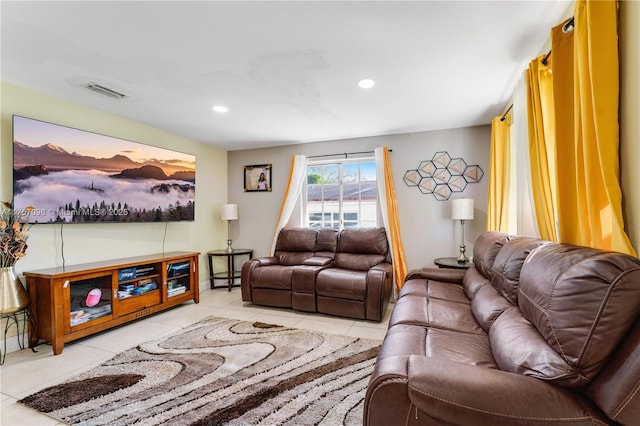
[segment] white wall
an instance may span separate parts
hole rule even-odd
[[[471,253],[473,241],[484,231],[486,222],[486,208],[490,139],[490,126],[481,126],[468,128],[342,140],[276,147],[267,149],[232,151],[228,153],[229,202],[239,204],[239,220],[232,225],[234,248],[253,248],[255,256],[267,256],[269,252],[287,181],[292,155],[303,154],[307,156],[372,150],[380,146],[386,146],[393,151],[390,156],[399,208],[402,236],[409,269],[433,265],[433,258],[458,255],[460,225],[450,219],[451,201],[437,201],[433,195],[422,194],[417,187],[408,187],[402,179],[407,170],[416,169],[421,161],[430,160],[437,151],[447,151],[452,158],[462,157],[469,165],[478,164],[486,174],[479,183],[469,184],[463,193],[454,193],[451,198],[475,198],[475,219],[466,226],[467,253]],[[243,192],[243,166],[272,163],[272,192]]]
[[[163,251],[198,251],[202,253],[222,244],[226,239],[226,226],[215,213],[227,199],[227,152],[223,150],[76,104],[2,82],[0,169],[2,181],[0,189],[0,200],[10,201],[12,197],[12,115],[15,114],[129,140],[188,153],[196,156],[196,203],[195,222],[166,223],[166,237],[164,223],[88,224],[39,224],[31,226],[26,257],[15,264],[18,273],[28,270],[62,266],[62,243],[64,238],[65,265],[120,258],[137,255],[159,253]],[[206,256],[200,255],[200,283],[208,283],[208,274]]]

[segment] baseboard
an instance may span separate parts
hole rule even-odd
[[[7,353],[15,352],[21,349],[19,344],[19,340],[17,335],[13,335],[15,336],[8,336],[6,339],[6,353]],[[5,342],[4,340],[0,340],[0,350],[4,351],[5,347]],[[28,346],[27,342],[27,338],[25,335],[25,345]]]

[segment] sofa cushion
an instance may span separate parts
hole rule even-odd
[[[335,253],[337,249],[338,239],[339,234],[337,230],[324,228],[318,230],[316,246],[316,256],[323,257],[327,257],[333,259],[335,258]]]
[[[541,364],[545,368],[531,370],[532,375],[567,386],[578,387],[588,384],[600,370],[640,314],[640,259],[623,254],[564,244],[545,244],[533,250],[524,263],[521,272],[518,300],[518,306],[523,316],[537,332],[550,351],[539,347],[536,340],[536,349],[551,356],[550,350],[555,352],[562,362],[547,360]],[[512,355],[510,361],[529,369],[526,364],[531,357],[531,345],[517,345],[512,340],[509,344]],[[508,365],[500,366],[509,369]]]
[[[471,300],[480,288],[489,283],[490,283],[490,279],[484,276],[474,267],[468,269],[463,277],[462,286],[465,294],[468,299]]]
[[[339,234],[338,245],[335,259],[336,261],[336,267],[346,269],[360,271],[365,271],[378,264],[384,262],[388,253],[388,244],[384,228],[353,228],[344,230]]]
[[[386,256],[388,251],[388,244],[385,229],[380,226],[375,228],[354,228],[344,229],[339,236],[337,252],[343,253],[376,254]]]
[[[316,247],[317,231],[313,229],[305,228],[282,228],[278,236],[274,256],[278,258],[281,265],[289,266],[302,264],[307,259],[314,256]]]
[[[471,303],[471,309],[474,317],[483,330],[488,331],[496,319],[507,309],[512,306],[493,286],[486,285],[478,290]]]
[[[389,321],[389,326],[393,326],[397,324],[411,324],[442,329],[451,330],[467,333],[479,334],[483,332],[474,317],[471,311],[469,302],[455,302],[442,299],[416,296],[405,296],[397,300],[393,311]]]
[[[431,279],[410,279],[404,283],[398,295],[398,299],[407,296],[415,296],[419,297],[441,299],[468,304],[470,303],[463,290],[462,286],[446,282],[443,282]]]
[[[387,332],[379,355],[379,359],[396,356],[425,355],[429,357],[445,359],[452,361],[489,368],[497,368],[492,356],[487,334],[470,334],[412,324],[398,324],[390,327]]]
[[[295,267],[293,266],[272,265],[268,267],[256,268],[252,271],[251,279],[252,287],[255,288],[270,289],[287,290],[291,290],[292,274]]]
[[[511,237],[507,234],[496,231],[489,231],[484,233],[478,238],[474,244],[473,253],[473,259],[474,267],[485,277],[491,278],[492,271],[491,269],[497,255],[504,245]]]
[[[365,272],[334,268],[329,268],[319,272],[316,279],[316,293],[320,296],[324,296],[345,299],[363,301],[366,299],[367,285],[367,273]]]
[[[348,253],[336,253],[335,262],[335,266],[339,268],[357,271],[366,271],[379,264],[385,261],[385,256],[381,255]]]
[[[517,295],[520,279],[520,274],[523,263],[532,250],[539,246],[548,242],[537,238],[527,237],[515,237],[505,243],[503,247],[497,254],[492,268],[491,277],[492,284],[501,295],[514,305],[517,304]]]
[[[579,373],[572,369],[557,352],[550,347],[534,327],[522,314],[516,307],[511,307],[502,313],[495,321],[489,331],[489,335],[493,356],[500,369],[506,371],[517,374],[534,377],[550,381],[560,385],[571,386]]]

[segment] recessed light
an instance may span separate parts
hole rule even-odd
[[[216,105],[212,107],[215,112],[221,113],[225,113],[228,112],[228,108],[226,106],[220,105]]]
[[[372,87],[375,86],[375,81],[371,79],[363,79],[358,82],[358,86],[362,88],[367,89]]]

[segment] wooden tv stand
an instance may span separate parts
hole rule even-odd
[[[30,347],[37,345],[41,339],[50,342],[56,355],[61,353],[65,343],[117,326],[178,305],[190,300],[199,303],[198,252],[170,252],[142,256],[24,272],[30,293],[32,314],[36,324],[30,329]]]

